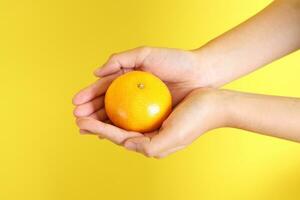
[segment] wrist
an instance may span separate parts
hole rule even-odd
[[[237,105],[233,105],[234,103],[233,99],[235,98],[236,94],[235,92],[227,90],[219,89],[221,90],[214,90],[216,91],[215,106],[215,115],[218,116],[219,116],[219,127],[232,127],[234,123],[233,113],[235,112],[235,108],[239,107]]]
[[[218,88],[243,75],[243,69],[239,67],[240,68],[236,68],[237,64],[236,62],[239,58],[235,56],[225,48],[215,45],[214,42],[210,42],[197,49],[192,51],[197,58],[198,62],[198,68],[200,72],[199,77],[201,77],[199,81],[202,82],[199,84],[205,85],[202,87],[207,87]]]
[[[193,91],[192,94],[193,96],[195,92],[198,99],[197,102],[199,102],[199,104],[204,105],[204,106],[207,111],[206,123],[208,123],[209,128],[207,129],[213,129],[223,127],[228,127],[232,125],[233,121],[231,116],[233,106],[232,105],[232,98],[234,97],[234,93],[230,91],[226,90],[222,90],[210,88],[200,88]]]
[[[222,77],[218,76],[217,67],[215,66],[217,66],[221,67],[219,65],[215,63],[217,57],[212,55],[212,53],[209,49],[209,47],[204,46],[200,48],[195,50],[190,51],[195,55],[197,61],[197,65],[196,70],[197,68],[197,74],[199,78],[197,79],[197,83],[198,87],[208,87],[215,88],[219,87],[223,85],[224,80],[222,80]]]
[[[219,109],[221,109],[224,117],[223,126],[226,127],[238,128],[240,126],[238,126],[243,108],[242,104],[240,103],[241,101],[242,93],[228,90],[219,90],[220,94],[219,103]]]

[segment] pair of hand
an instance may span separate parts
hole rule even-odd
[[[201,89],[201,87],[210,86],[211,72],[201,64],[201,60],[197,56],[196,52],[162,48],[141,47],[139,48],[113,55],[109,59],[103,66],[95,71],[95,75],[101,78],[96,82],[81,91],[74,97],[73,102],[76,106],[74,113],[77,119],[77,124],[82,134],[96,134],[101,138],[105,138],[130,150],[136,151],[150,157],[161,158],[166,156],[185,147],[206,131],[226,125],[225,109],[222,105],[226,91],[222,91],[213,89]],[[151,133],[142,134],[137,132],[127,131],[119,128],[111,124],[106,115],[104,107],[104,96],[107,89],[111,82],[118,76],[132,70],[140,70],[150,72],[157,76],[164,81],[170,90],[173,100],[173,111],[170,115],[164,122],[160,129]]]

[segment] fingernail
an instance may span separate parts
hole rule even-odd
[[[73,115],[76,117],[80,116],[78,115],[79,113],[78,114],[78,109],[76,107],[73,111]]]
[[[129,150],[135,150],[136,148],[134,147],[136,147],[135,143],[131,142],[126,142],[124,145],[124,147],[128,149]]]

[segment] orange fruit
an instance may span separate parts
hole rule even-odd
[[[132,71],[120,76],[113,81],[109,87],[105,95],[105,110],[110,120],[117,126],[130,131],[145,132],[150,132],[160,127],[163,121],[164,121],[171,111],[172,105],[172,100],[170,92],[167,86],[157,77],[148,72],[136,71]]]

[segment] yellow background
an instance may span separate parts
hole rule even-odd
[[[162,160],[148,159],[105,141],[101,141],[92,136],[80,136],[76,127],[72,113],[71,99],[74,93],[94,80],[91,72],[103,63],[111,53],[142,45],[173,47],[188,49],[194,49],[253,15],[268,4],[270,0],[250,0],[246,1],[230,0],[216,0],[212,1],[198,0],[117,0],[106,1],[102,0],[0,0],[0,105],[1,111],[0,122],[1,126],[0,149],[0,200],[38,200],[121,199],[166,200],[201,199],[205,200],[222,199],[264,200],[289,199],[300,199],[300,144],[233,129],[219,129],[206,134],[186,149]],[[253,92],[300,97],[300,67],[299,52],[296,52],[246,77],[227,85],[226,88]]]

